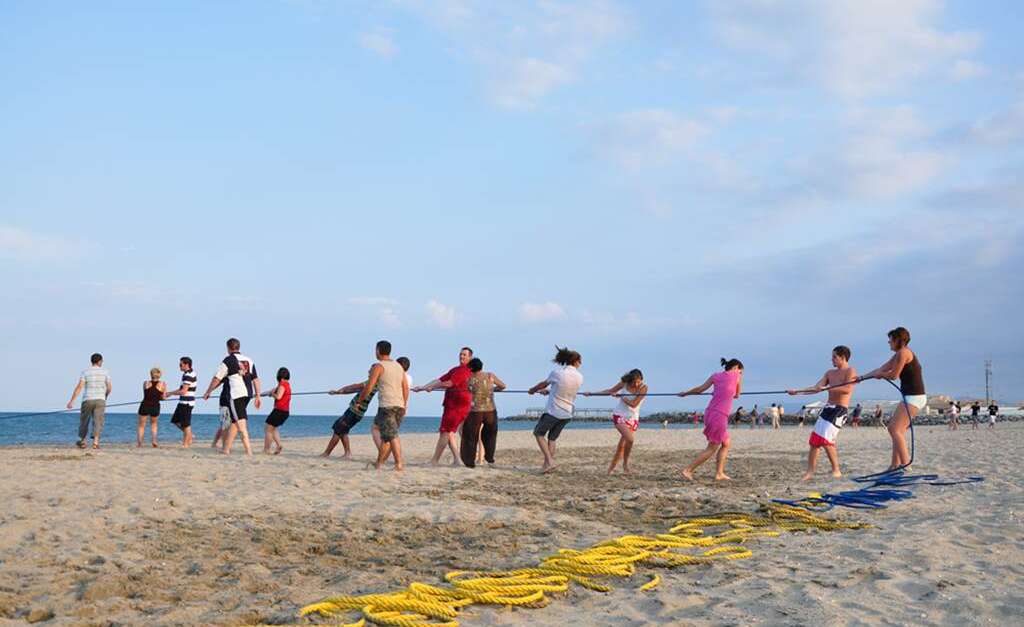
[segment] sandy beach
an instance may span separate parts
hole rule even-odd
[[[632,476],[604,475],[616,436],[611,427],[563,433],[556,474],[538,475],[539,454],[529,432],[501,432],[496,467],[474,469],[426,466],[436,436],[423,434],[402,437],[411,466],[404,472],[365,470],[373,448],[369,438],[354,438],[355,460],[316,458],[326,439],[287,440],[281,457],[219,456],[205,445],[186,451],[172,445],[157,450],[110,446],[96,453],[66,447],[21,447],[1,449],[0,496],[0,617],[6,625],[41,619],[48,625],[235,625],[296,623],[298,608],[330,595],[392,591],[415,580],[439,585],[448,570],[511,568],[531,565],[559,548],[580,548],[627,533],[662,534],[682,516],[731,510],[752,511],[771,498],[803,496],[810,491],[852,489],[853,483],[830,478],[823,458],[815,481],[801,485],[808,429],[735,429],[730,484],[713,484],[709,464],[692,484],[682,481],[677,472],[704,444],[699,431],[639,430]],[[941,427],[917,428],[917,472],[935,472],[947,477],[981,473],[988,481],[975,485],[919,488],[915,499],[874,512],[834,511],[839,518],[871,522],[876,528],[855,531],[796,533],[751,541],[752,558],[658,571],[664,581],[654,592],[636,590],[656,569],[645,568],[632,580],[613,581],[615,591],[605,594],[574,587],[542,609],[507,609],[473,606],[459,616],[462,625],[783,624],[787,625],[1004,624],[1024,615],[1024,476],[1016,454],[1024,445],[1024,424],[1002,424],[995,430],[949,432]],[[845,473],[855,475],[882,469],[888,460],[889,440],[881,428],[846,428],[839,447]]]

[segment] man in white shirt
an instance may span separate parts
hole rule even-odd
[[[226,341],[228,355],[224,358],[204,395],[204,400],[208,400],[213,390],[224,381],[230,391],[231,403],[229,407],[231,423],[227,433],[224,437],[222,453],[228,455],[235,438],[240,432],[246,455],[252,455],[250,440],[247,428],[247,407],[250,400],[254,398],[256,410],[261,408],[260,391],[260,383],[254,363],[251,359],[240,353],[240,341],[234,337]]]
[[[111,393],[112,385],[108,371],[103,366],[103,358],[101,354],[95,352],[91,357],[91,366],[83,371],[70,399],[67,405],[67,409],[71,409],[78,394],[84,390],[80,411],[80,426],[76,445],[80,448],[85,448],[85,439],[88,433],[90,420],[93,424],[93,448],[98,450],[102,429],[104,424],[106,400]]]
[[[579,353],[565,348],[559,348],[554,361],[558,366],[545,379],[529,389],[529,394],[542,393],[548,395],[547,405],[533,432],[544,458],[542,469],[543,473],[551,472],[557,467],[554,460],[556,447],[555,443],[562,430],[573,417],[575,397],[583,382],[582,374],[578,370],[582,361]]]

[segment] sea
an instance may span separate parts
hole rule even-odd
[[[0,412],[0,446],[73,444],[77,439],[79,416],[77,409],[63,413],[23,416],[14,412]],[[281,429],[281,437],[330,437],[337,415],[296,415],[292,414]],[[130,443],[135,441],[138,421],[136,413],[107,412],[102,433],[102,443]],[[219,425],[218,414],[193,414],[192,427],[197,442],[212,439]],[[409,416],[404,419],[401,429],[402,433],[437,433],[441,417],[421,416]],[[170,421],[172,412],[165,412],[159,418],[158,436],[161,443],[171,444],[181,439],[181,432]],[[266,415],[251,415],[249,421],[250,438],[262,441]],[[530,430],[534,427],[534,421],[500,420],[499,430],[517,431]],[[569,422],[568,429],[613,429],[611,422],[580,421]],[[369,434],[374,419],[371,413],[352,429],[351,434]],[[677,430],[694,428],[692,424],[670,424],[669,428]],[[144,440],[148,444],[150,435],[148,424]]]

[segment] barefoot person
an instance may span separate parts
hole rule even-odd
[[[189,448],[193,441],[193,435],[191,427],[191,421],[194,408],[197,386],[197,376],[194,371],[192,359],[186,355],[179,359],[179,368],[182,373],[181,384],[177,390],[166,392],[165,398],[176,396],[180,398],[172,417],[171,422],[181,430],[183,435],[182,448]]]
[[[561,432],[573,417],[575,398],[583,382],[583,377],[579,370],[582,360],[580,354],[567,348],[557,348],[554,361],[558,365],[545,379],[529,389],[529,394],[543,393],[548,396],[546,407],[533,432],[543,456],[542,473],[549,473],[557,467],[555,463],[556,442]]]
[[[80,408],[80,422],[76,447],[85,449],[85,440],[89,431],[90,421],[92,424],[93,448],[98,450],[105,417],[106,400],[113,389],[108,371],[103,366],[103,358],[101,354],[95,353],[90,358],[91,366],[82,371],[79,380],[67,405],[67,409],[72,409],[76,398],[82,392],[82,400]]]
[[[715,480],[727,480],[731,479],[725,473],[725,467],[730,446],[730,439],[727,426],[733,400],[740,396],[742,386],[743,364],[736,358],[727,360],[722,358],[723,371],[712,374],[703,384],[679,393],[680,397],[702,393],[713,387],[713,394],[704,414],[705,427],[703,431],[708,443],[706,447],[689,466],[682,471],[682,475],[689,480],[693,480],[693,472],[712,457],[716,456],[716,469]]]
[[[240,352],[240,340],[231,337],[226,343],[228,354],[223,360],[204,395],[204,400],[208,399],[215,388],[223,382],[228,386],[230,401],[228,408],[230,420],[230,424],[223,438],[222,454],[229,455],[231,447],[237,435],[241,433],[243,446],[247,455],[252,455],[252,450],[247,425],[247,408],[251,399],[255,399],[256,410],[261,408],[260,385],[257,371],[252,360]]]
[[[290,403],[291,397],[290,370],[282,366],[277,372],[276,378],[278,382],[274,389],[263,395],[274,398],[274,407],[265,422],[265,431],[264,454],[270,453],[271,443],[276,446],[273,452],[274,456],[280,454],[283,449],[279,433],[280,428],[290,416]]]
[[[503,381],[494,374],[483,370],[483,362],[474,356],[467,365],[472,374],[466,385],[472,397],[471,411],[463,423],[460,445],[460,457],[465,466],[472,468],[478,463],[478,449],[483,448],[483,457],[489,465],[494,463],[497,431],[497,413],[494,401],[494,390],[503,391],[506,387]]]
[[[888,332],[889,347],[895,353],[885,364],[863,376],[862,380],[876,378],[899,379],[903,401],[898,404],[888,424],[888,429],[892,442],[892,456],[889,468],[891,470],[907,466],[911,461],[905,435],[910,426],[912,420],[925,406],[927,401],[921,364],[916,355],[908,346],[910,342],[910,333],[906,328],[898,327]]]
[[[150,379],[144,382],[143,387],[144,396],[138,410],[137,444],[137,448],[142,448],[146,423],[149,422],[151,430],[151,444],[153,448],[158,448],[157,436],[158,432],[158,420],[161,408],[160,403],[165,397],[167,384],[161,381],[162,372],[160,368],[155,367],[150,370]]]
[[[624,474],[630,474],[629,458],[634,443],[635,433],[639,427],[640,407],[645,399],[648,389],[643,380],[643,375],[640,369],[632,369],[621,377],[619,382],[611,387],[597,392],[584,392],[583,396],[604,395],[618,396],[618,404],[613,411],[612,418],[613,426],[619,432],[620,437],[607,472],[610,475],[621,460]]]
[[[351,458],[351,449],[349,433],[364,417],[370,403],[378,391],[375,387],[366,395],[360,394],[364,388],[366,381],[361,381],[330,390],[327,394],[338,395],[354,394],[354,395],[343,415],[336,420],[332,427],[333,434],[321,456],[328,458],[340,441],[343,446],[342,460]],[[375,430],[375,445],[379,452],[380,447],[379,438],[379,430]],[[372,372],[372,367],[368,374],[368,379]]]
[[[832,349],[831,358],[832,368],[826,371],[815,385],[807,388],[786,390],[789,395],[817,394],[828,387],[828,401],[820,412],[809,440],[809,451],[807,463],[807,470],[802,479],[807,482],[813,477],[820,452],[823,447],[831,465],[832,476],[836,478],[842,477],[835,443],[837,436],[845,421],[856,380],[856,370],[848,364],[851,354],[850,349],[842,344]]]
[[[357,399],[357,403],[363,403],[375,389],[378,393],[378,411],[374,422],[379,431],[382,443],[379,449],[375,467],[378,471],[382,468],[389,455],[394,457],[395,471],[402,471],[404,467],[399,436],[399,429],[407,409],[409,393],[408,379],[403,367],[390,357],[392,347],[390,342],[382,340],[376,344],[375,353],[378,361],[371,368],[369,376]]]
[[[443,412],[439,429],[439,435],[434,454],[430,464],[437,465],[447,446],[453,455],[452,466],[460,465],[460,456],[456,442],[456,433],[463,421],[467,418],[472,406],[472,396],[469,391],[467,385],[472,373],[467,365],[473,355],[473,350],[465,346],[459,352],[459,364],[440,377],[422,386],[414,388],[414,392],[429,392],[444,388]]]

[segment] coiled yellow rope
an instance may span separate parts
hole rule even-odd
[[[730,512],[684,519],[666,533],[653,536],[629,535],[597,544],[583,550],[563,549],[545,558],[535,567],[506,571],[483,572],[453,571],[445,575],[446,587],[414,582],[407,589],[391,593],[331,597],[301,609],[301,617],[315,614],[334,619],[348,612],[360,610],[362,617],[351,627],[362,627],[366,622],[397,627],[458,627],[457,612],[466,605],[477,604],[538,608],[549,604],[549,595],[567,592],[570,582],[595,591],[607,592],[612,588],[596,578],[630,578],[636,573],[638,564],[670,568],[751,557],[752,552],[741,544],[752,538],[777,536],[784,532],[810,530],[831,531],[869,527],[862,523],[849,523],[822,517],[806,510],[786,505],[773,504],[763,508],[760,514]],[[647,592],[660,584],[661,577],[657,574],[638,588]],[[680,552],[687,549],[705,549],[697,554]]]

